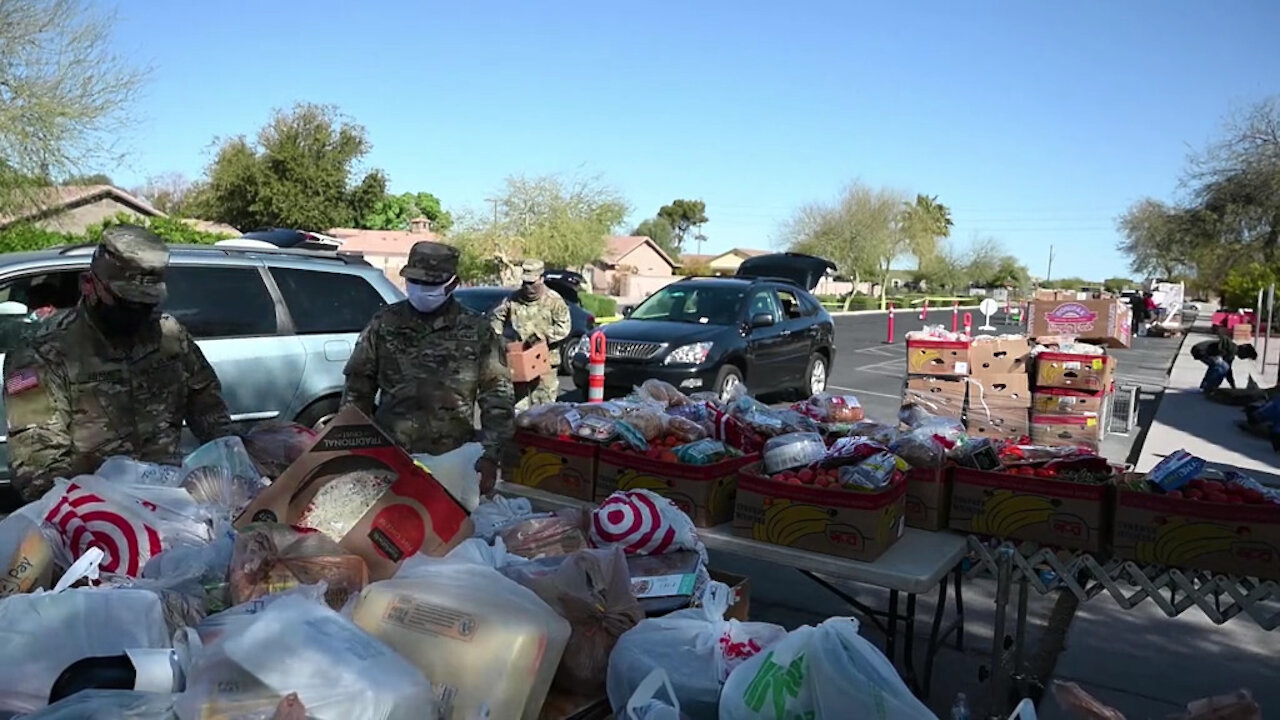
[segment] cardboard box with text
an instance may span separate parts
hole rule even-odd
[[[1103,439],[1103,424],[1101,416],[1076,415],[1033,415],[1030,435],[1033,444],[1055,447],[1084,447],[1097,451]]]
[[[1037,415],[1070,415],[1097,416],[1101,413],[1106,395],[1102,393],[1088,393],[1056,388],[1041,388],[1032,392],[1032,412]]]
[[[968,384],[962,379],[953,379],[934,377],[911,377],[906,380],[903,393],[903,404],[917,404],[932,415],[961,419],[965,409],[968,390]]]
[[[1037,298],[1028,305],[1028,322],[1029,334],[1036,338],[1051,336],[1067,336],[1086,341],[1101,343],[1114,348],[1129,348],[1132,338],[1132,315],[1128,304],[1114,299],[1062,300],[1048,300]]]
[[[598,458],[600,445],[567,437],[550,437],[523,430],[517,430],[513,439],[517,452],[509,454],[504,460],[503,475],[505,480],[553,493],[586,501],[594,501]]]
[[[946,528],[949,509],[950,467],[938,467],[936,468],[912,468],[906,472],[907,487],[904,508],[906,526],[934,531]]]
[[[1084,355],[1068,353],[1046,352],[1039,354],[1036,359],[1035,389],[1055,388],[1094,393],[1109,392],[1114,375],[1115,359],[1104,355]]]
[[[952,474],[951,509],[949,523],[951,529],[964,533],[1037,542],[1046,545],[1095,552],[1101,550],[1109,535],[1108,517],[1111,486],[1107,484],[1089,484],[957,467]]]
[[[907,375],[958,376],[968,375],[970,371],[969,356],[969,343],[960,341],[926,340],[915,340],[907,339]]]
[[[614,492],[640,489],[652,491],[669,499],[693,519],[697,527],[711,527],[728,522],[732,518],[739,469],[759,460],[758,453],[729,459],[709,465],[695,465],[657,460],[629,452],[603,447],[600,451],[595,499],[600,502]]]

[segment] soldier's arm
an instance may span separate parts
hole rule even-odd
[[[482,333],[480,344],[480,381],[477,401],[480,411],[483,434],[484,458],[500,464],[505,446],[509,444],[514,434],[514,391],[506,363],[502,342],[496,334]]]
[[[54,478],[71,477],[87,470],[76,467],[71,435],[72,414],[65,370],[61,363],[47,359],[27,346],[9,352],[4,361],[4,399],[8,429],[8,456],[13,485],[26,502],[36,500],[51,488]]]
[[[557,297],[553,305],[551,320],[551,325],[548,331],[550,336],[546,339],[548,343],[554,344],[568,337],[571,330],[571,316],[567,303]]]
[[[206,443],[232,433],[232,425],[228,407],[221,394],[222,388],[216,373],[194,339],[185,329],[180,326],[178,331],[181,342],[183,366],[188,385],[185,405],[184,418],[188,427],[199,442]]]
[[[508,319],[510,311],[510,299],[504,299],[490,312],[490,326],[493,332],[500,340],[504,338],[505,329]]]
[[[380,320],[375,316],[362,332],[344,369],[345,379],[341,406],[354,406],[367,416],[372,417],[378,388],[377,382],[378,370],[377,337]]]

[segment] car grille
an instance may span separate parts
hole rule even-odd
[[[606,349],[607,358],[615,359],[646,360],[653,357],[661,348],[661,343],[607,340]]]

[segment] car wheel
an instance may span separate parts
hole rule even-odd
[[[741,372],[735,366],[726,364],[719,370],[714,387],[715,394],[723,400],[727,399],[732,391],[737,387],[743,384]]]
[[[810,358],[805,374],[801,380],[802,384],[797,387],[797,393],[805,398],[815,395],[825,391],[829,373],[829,369],[826,358],[818,353],[813,353]]]
[[[329,398],[323,398],[312,403],[298,415],[295,422],[311,429],[318,431],[337,414],[340,404],[340,397],[333,397]]]
[[[562,344],[559,351],[561,356],[561,361],[558,370],[558,375],[563,376],[567,376],[571,374],[571,361],[575,350],[580,341],[580,337],[568,337]]]

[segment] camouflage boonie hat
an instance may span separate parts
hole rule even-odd
[[[528,259],[523,262],[521,266],[522,276],[522,281],[527,283],[530,282],[536,282],[541,278],[545,268],[543,261],[535,259]]]
[[[127,301],[149,304],[160,304],[168,294],[164,278],[169,259],[169,249],[159,237],[147,229],[132,225],[115,225],[105,229],[91,261],[90,271],[118,297]]]
[[[453,279],[457,273],[459,250],[449,245],[428,241],[422,241],[413,245],[410,251],[407,263],[400,271],[400,276],[408,280],[431,284],[443,284]]]

